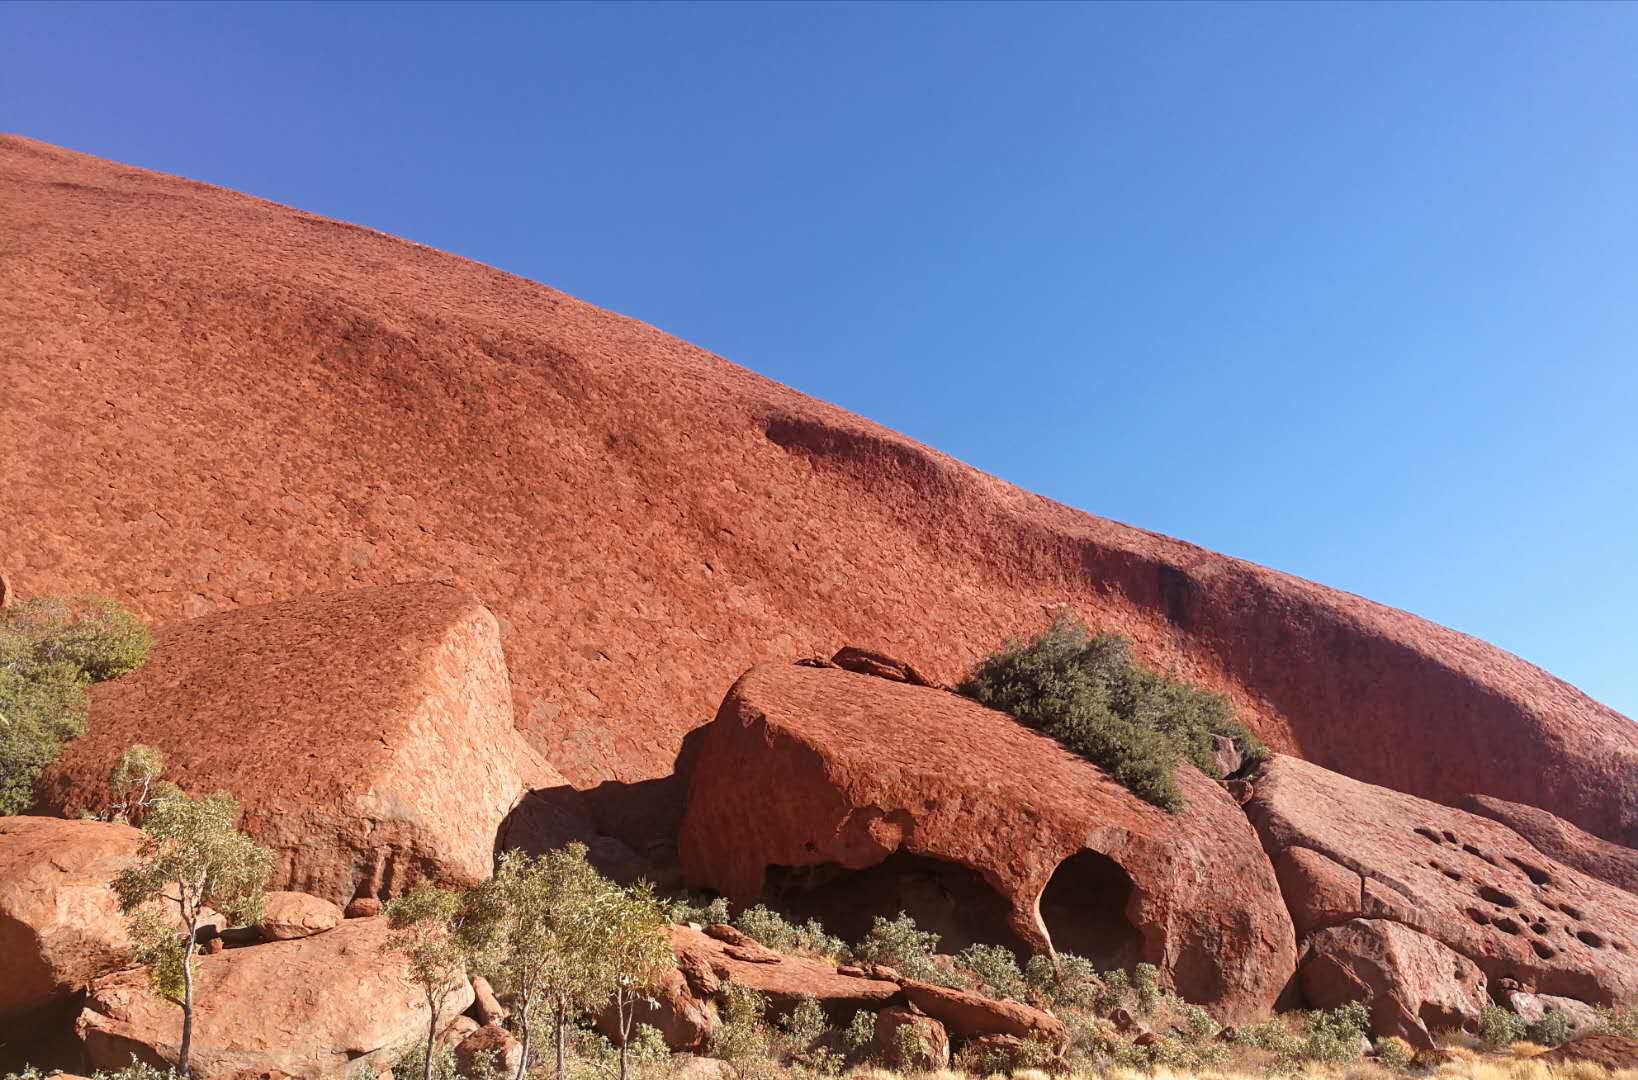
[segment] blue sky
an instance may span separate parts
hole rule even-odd
[[[0,128],[255,194],[456,251],[634,316],[1061,501],[1359,593],[1497,642],[1634,716],[1638,700],[1638,5],[686,5],[652,6],[0,6]]]

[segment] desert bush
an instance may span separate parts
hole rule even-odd
[[[730,909],[727,899],[720,897],[709,899],[690,894],[671,898],[667,904],[667,914],[670,922],[680,924],[695,923],[706,925],[730,922]]]
[[[1620,1009],[1600,1007],[1597,1011],[1598,1015],[1597,1032],[1615,1035],[1638,1041],[1638,1008],[1628,1008]]]
[[[1049,955],[1039,954],[1030,957],[1022,974],[1030,996],[1047,1005],[1070,1008],[1094,1008],[1105,991],[1104,985],[1091,961],[1071,953],[1058,953],[1056,963]]]
[[[1388,1036],[1377,1040],[1375,1045],[1376,1059],[1382,1066],[1395,1071],[1403,1071],[1409,1067],[1414,1057],[1414,1048],[1405,1040],[1396,1036]]]
[[[1131,981],[1137,1011],[1141,1015],[1149,1015],[1156,1011],[1165,996],[1159,982],[1159,970],[1153,964],[1140,963],[1133,969]]]
[[[876,1021],[876,1014],[868,1009],[858,1009],[842,1033],[841,1040],[843,1046],[853,1054],[864,1055],[873,1044]]]
[[[1526,1028],[1526,1040],[1549,1048],[1558,1046],[1569,1041],[1575,1032],[1575,1024],[1568,1016],[1560,1012],[1548,1012],[1540,1019],[1529,1023]]]
[[[1186,759],[1211,777],[1220,778],[1214,759],[1212,735],[1229,736],[1249,759],[1263,758],[1268,752],[1249,730],[1234,720],[1228,698],[1144,668],[1135,661],[1130,641],[1117,635],[1092,635],[1080,621],[1064,616],[1028,642],[1013,641],[979,663],[959,686],[958,691],[1049,735],[1100,766],[1138,796],[1175,813],[1185,804],[1172,772]]]
[[[1357,1001],[1332,1010],[1310,1012],[1304,1019],[1304,1032],[1300,1054],[1302,1060],[1331,1064],[1344,1064],[1359,1060],[1362,1050],[1362,1041],[1369,1030],[1369,1015],[1365,1006]]]
[[[774,1033],[766,1021],[767,1001],[765,996],[743,985],[729,982],[722,987],[720,1010],[721,1021],[709,1044],[710,1055],[734,1063],[767,1057],[773,1045]]]
[[[1479,1039],[1487,1049],[1498,1050],[1527,1039],[1528,1033],[1528,1023],[1510,1010],[1488,1003],[1481,1010],[1479,1024]]]
[[[742,912],[732,923],[735,927],[767,947],[786,953],[814,955],[834,959],[848,956],[848,945],[840,938],[829,934],[818,920],[812,919],[801,925],[794,924],[779,913],[759,904]]]
[[[955,959],[958,966],[972,976],[978,987],[992,997],[1017,1000],[1024,1000],[1029,988],[1011,950],[997,945],[974,944],[956,954]]]
[[[0,611],[0,814],[24,813],[34,802],[34,780],[58,755],[67,742],[84,734],[89,712],[88,685],[127,674],[145,660],[153,639],[140,619],[111,602],[97,597],[73,600],[49,598],[27,601]]]
[[[902,911],[894,920],[876,915],[872,928],[866,937],[853,951],[854,958],[861,962],[883,965],[894,969],[905,977],[945,985],[954,985],[952,975],[932,960],[940,939],[937,933],[919,930],[912,916]]]

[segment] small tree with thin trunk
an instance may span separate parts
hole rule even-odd
[[[163,754],[155,748],[139,743],[132,746],[123,754],[110,771],[108,782],[111,800],[107,816],[109,820],[126,822],[140,827],[157,799],[168,793],[161,779],[165,765]]]
[[[239,805],[226,792],[192,799],[170,785],[150,805],[142,827],[145,837],[138,864],[121,873],[113,883],[123,911],[129,916],[138,959],[146,966],[157,992],[179,1003],[184,1013],[177,1068],[184,1077],[189,1073],[195,998],[194,963],[200,921],[208,908],[226,915],[237,926],[259,919],[264,890],[274,862],[272,854],[238,831]],[[181,930],[168,916],[173,909]]]
[[[412,979],[423,993],[430,1011],[423,1080],[432,1080],[439,1020],[446,1002],[467,980],[467,950],[462,941],[464,895],[422,882],[387,905],[392,946],[408,959]]]
[[[608,989],[614,1000],[619,1034],[619,1073],[621,1080],[626,1079],[628,1053],[636,1005],[675,963],[669,936],[670,922],[651,885],[645,881],[629,889],[616,889],[606,896],[599,912],[599,924],[601,967],[606,974]]]
[[[565,1066],[565,1028],[570,1019],[598,1003],[600,990],[606,996],[610,978],[601,971],[603,936],[599,915],[617,889],[587,863],[585,845],[576,843],[535,858],[514,850],[501,856],[494,876],[471,892],[464,936],[478,966],[516,1007],[522,1051],[515,1080],[523,1080],[531,1065],[534,1029],[545,1019],[553,1023],[557,1075],[562,1076]],[[550,1007],[550,1017],[540,1016],[540,1007]]]

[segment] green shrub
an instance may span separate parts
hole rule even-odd
[[[1049,955],[1039,954],[1032,956],[1026,964],[1023,976],[1029,992],[1035,998],[1049,1005],[1074,1008],[1095,1008],[1105,989],[1091,961],[1070,953],[1064,952],[1059,954],[1055,963]]]
[[[728,982],[721,988],[721,1021],[709,1044],[710,1055],[734,1063],[767,1057],[773,1044],[774,1032],[766,1021],[767,999],[763,994],[739,984]]]
[[[1151,1015],[1161,1003],[1164,997],[1164,992],[1160,985],[1158,968],[1149,963],[1139,963],[1133,970],[1131,982],[1136,999],[1136,1007],[1139,1015]]]
[[[137,617],[106,600],[90,598],[81,600],[45,599],[28,601],[0,611],[0,814],[20,814],[33,806],[35,778],[56,758],[67,742],[84,734],[89,711],[88,685],[128,673],[144,661],[153,641],[150,633]]]
[[[867,936],[853,951],[854,958],[863,963],[880,964],[894,969],[907,978],[947,985],[955,983],[949,973],[932,961],[939,942],[939,934],[920,930],[911,916],[903,911],[894,919],[876,916],[871,930]]]
[[[1614,1035],[1638,1041],[1638,1008],[1625,1008],[1619,1009],[1601,1007],[1597,1009],[1598,1021],[1596,1030],[1601,1033]]]
[[[1575,1024],[1564,1012],[1546,1012],[1541,1019],[1528,1024],[1525,1037],[1528,1041],[1547,1047],[1555,1047],[1569,1041],[1575,1033]]]
[[[685,895],[670,900],[665,908],[670,922],[679,924],[696,923],[703,925],[730,923],[730,909],[726,898],[718,897],[707,900],[696,895]]]
[[[1304,1060],[1332,1064],[1344,1064],[1359,1060],[1362,1052],[1362,1041],[1369,1030],[1369,1014],[1364,1004],[1356,1001],[1332,1010],[1311,1012],[1305,1016],[1301,1055]]]
[[[1375,1047],[1377,1062],[1390,1070],[1401,1071],[1408,1069],[1414,1059],[1415,1049],[1405,1040],[1396,1036],[1388,1036],[1377,1040]]]
[[[1130,641],[1115,635],[1092,635],[1080,621],[1062,615],[1051,627],[1027,642],[1012,642],[979,663],[957,689],[961,693],[1045,733],[1099,765],[1139,797],[1175,813],[1185,804],[1172,772],[1186,759],[1211,777],[1220,778],[1213,753],[1212,735],[1229,736],[1249,759],[1264,758],[1268,752],[1248,729],[1233,720],[1228,698],[1144,668],[1135,661]]]
[[[1516,1042],[1524,1041],[1528,1034],[1528,1025],[1521,1017],[1507,1009],[1488,1003],[1481,1010],[1479,1025],[1479,1037],[1484,1046],[1492,1050],[1504,1048]]]
[[[816,955],[834,959],[844,957],[849,953],[846,943],[839,938],[829,934],[815,918],[801,925],[793,924],[780,914],[759,904],[744,911],[732,922],[735,927],[767,947],[786,953]]]
[[[873,1045],[876,1021],[876,1014],[868,1009],[861,1009],[856,1012],[842,1034],[842,1043],[847,1049],[855,1054],[862,1055]]]
[[[956,964],[974,977],[979,988],[992,997],[1017,1000],[1023,1000],[1029,988],[1012,952],[1003,946],[974,944],[955,955]]]

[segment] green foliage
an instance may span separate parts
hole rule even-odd
[[[133,946],[133,960],[146,970],[151,986],[160,997],[179,1005],[183,1003],[185,989],[184,966],[186,958],[185,939],[174,923],[163,914],[156,904],[135,913],[127,922]]]
[[[874,1040],[876,1014],[868,1009],[859,1009],[854,1015],[842,1034],[842,1043],[852,1053],[862,1055],[870,1048]]]
[[[138,1060],[133,1056],[130,1064],[116,1071],[100,1070],[92,1074],[93,1080],[176,1080],[178,1074],[171,1070],[163,1070]],[[0,1080],[47,1080],[48,1075],[36,1066],[28,1065],[21,1072],[5,1074]]]
[[[884,965],[894,969],[907,978],[953,986],[955,981],[948,972],[932,961],[940,939],[937,933],[919,930],[912,916],[902,911],[894,920],[876,915],[872,928],[866,937],[852,952],[858,962]]]
[[[385,911],[389,921],[391,947],[407,959],[412,980],[421,991],[429,1009],[429,1028],[425,1046],[434,1046],[436,1039],[435,1023],[447,998],[466,982],[467,951],[462,941],[464,894],[421,882],[388,904]],[[421,1056],[422,1080],[433,1080],[439,1055],[423,1052]]]
[[[1369,1015],[1365,1005],[1359,1002],[1352,1002],[1337,1009],[1311,1012],[1305,1018],[1301,1055],[1304,1060],[1332,1064],[1344,1064],[1359,1060],[1362,1050],[1362,1041],[1369,1029]]]
[[[1023,1001],[1029,988],[1011,950],[1001,946],[974,944],[958,953],[955,958],[958,965],[972,975],[981,989],[991,997]]]
[[[1137,1010],[1140,1015],[1151,1015],[1162,1001],[1164,994],[1159,981],[1159,971],[1153,964],[1139,963],[1133,970],[1131,980]]]
[[[89,709],[88,685],[128,673],[145,660],[153,639],[141,620],[109,601],[95,597],[76,600],[49,598],[27,601],[0,611],[0,814],[21,814],[33,806],[33,783],[69,741],[85,733]]]
[[[1377,1040],[1375,1047],[1377,1062],[1386,1068],[1396,1071],[1403,1071],[1409,1068],[1414,1058],[1414,1048],[1405,1040],[1396,1036],[1388,1036]]]
[[[1614,1035],[1638,1041],[1638,1008],[1611,1008],[1601,1007],[1597,1009],[1598,1019],[1596,1030],[1601,1033]]]
[[[1099,1013],[1107,1013],[1123,1005],[1131,991],[1131,978],[1125,970],[1116,969],[1101,975],[1101,989],[1095,993],[1093,1006]]]
[[[742,912],[732,923],[735,927],[762,944],[778,951],[793,954],[806,954],[834,959],[848,955],[849,949],[845,942],[826,932],[819,920],[811,919],[801,925],[793,924],[780,914],[759,904]]]
[[[1575,1033],[1575,1023],[1563,1012],[1552,1011],[1544,1014],[1542,1018],[1527,1025],[1526,1034],[1527,1040],[1542,1046],[1555,1047],[1569,1041]]]
[[[1048,1005],[1072,1008],[1095,1008],[1106,989],[1091,961],[1073,954],[1065,952],[1058,954],[1057,961],[1044,954],[1038,954],[1031,957],[1025,967],[1023,977],[1030,993]]]
[[[766,1021],[767,999],[761,993],[729,981],[722,988],[720,1000],[721,1021],[709,1044],[710,1055],[734,1063],[748,1061],[767,1056],[772,1045],[774,1033]]]
[[[164,756],[158,749],[139,743],[129,748],[109,771],[108,783],[111,802],[106,819],[141,825],[149,811],[158,799],[177,794],[178,789],[161,781],[165,766]]]
[[[260,919],[265,885],[274,865],[273,854],[238,831],[239,803],[223,791],[193,799],[175,790],[152,807],[143,825],[144,840],[139,863],[122,872],[113,883],[123,909],[128,915],[152,901],[164,899],[177,905],[182,921],[190,930],[196,928],[199,915],[207,907],[226,915],[234,925],[246,925]]]
[[[636,1025],[629,1043],[629,1054],[632,1061],[639,1065],[648,1065],[655,1064],[668,1060],[671,1052],[662,1032],[654,1026],[644,1023]]]
[[[791,1011],[780,1018],[778,1024],[785,1047],[785,1055],[792,1064],[809,1071],[827,1075],[840,1072],[843,1065],[841,1058],[825,1045],[833,1034],[828,1018],[816,998],[810,995],[802,995]]]
[[[1479,1024],[1479,1037],[1482,1044],[1489,1049],[1500,1049],[1524,1040],[1528,1034],[1528,1026],[1521,1016],[1497,1005],[1487,1004],[1481,1010]]]
[[[1130,641],[1116,635],[1092,635],[1080,621],[1062,615],[1046,630],[1027,642],[1012,641],[977,665],[958,688],[961,693],[1045,733],[1099,765],[1139,797],[1175,813],[1185,804],[1172,772],[1182,761],[1189,760],[1209,776],[1218,777],[1211,736],[1231,737],[1248,758],[1261,759],[1268,752],[1249,730],[1234,720],[1228,698],[1144,668],[1135,661]]]
[[[670,922],[681,924],[696,923],[703,925],[730,923],[730,909],[727,899],[720,897],[706,900],[696,895],[686,895],[668,900],[667,913]]]

